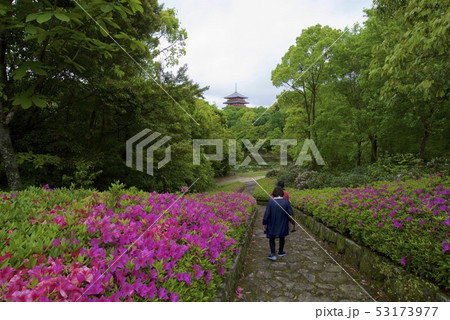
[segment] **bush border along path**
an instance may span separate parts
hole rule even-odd
[[[362,273],[367,275],[382,286],[391,299],[403,301],[422,301],[426,300],[443,301],[448,301],[449,297],[444,293],[440,293],[437,286],[427,281],[410,265],[402,266],[400,262],[394,261],[384,252],[379,252],[374,245],[370,246],[362,241],[365,237],[352,237],[356,233],[351,231],[349,224],[353,223],[353,226],[363,227],[366,222],[363,218],[363,226],[360,225],[359,215],[358,211],[342,210],[337,214],[322,205],[334,197],[338,191],[350,189],[330,188],[319,190],[307,190],[303,191],[287,188],[291,195],[291,200],[301,221],[305,226],[322,239],[334,245],[337,251],[343,253],[346,259],[359,268]],[[421,192],[425,195],[434,190],[445,190],[441,185],[448,185],[449,178],[439,177],[432,177],[427,179],[409,181],[410,186],[405,185],[405,182],[401,183],[405,189],[420,185],[424,187]],[[432,216],[425,223],[430,223],[434,220],[434,233],[441,224],[443,236],[448,227],[447,222],[441,214],[438,220],[432,210],[436,209],[432,207],[417,214],[422,217],[427,214]],[[444,279],[448,267],[449,251],[436,250],[440,255],[442,270],[434,263],[430,271],[443,270],[440,279]],[[405,234],[406,226],[402,229],[393,227],[386,230],[386,234],[395,242],[402,237],[396,236],[396,232]],[[258,181],[264,189],[270,192],[276,180],[268,178]],[[376,184],[371,188],[380,188],[390,190],[397,190],[399,182],[388,184]],[[257,200],[262,202],[267,200],[267,194],[258,187],[255,191],[254,195]],[[347,229],[338,223],[342,218],[342,214],[346,214]],[[398,216],[398,223],[406,223],[407,217],[402,218],[400,210]],[[331,217],[335,219],[324,220],[324,213]],[[385,223],[392,223],[393,219],[386,218]],[[408,257],[407,264],[414,257]],[[426,199],[436,199],[429,195]],[[413,238],[417,238],[416,232]],[[352,239],[345,237],[349,235]],[[354,219],[357,214],[358,219]]]
[[[246,232],[243,236],[239,245],[239,252],[234,258],[233,263],[231,267],[227,268],[226,275],[221,286],[218,289],[216,298],[213,300],[216,302],[227,302],[232,301],[237,285],[240,275],[243,270],[243,268],[249,245],[252,238],[254,225],[256,218],[257,207],[256,206],[253,212],[249,219],[251,219]]]

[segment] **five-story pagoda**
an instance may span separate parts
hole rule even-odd
[[[249,98],[237,92],[237,85],[235,88],[235,92],[223,98],[227,99],[228,100],[223,103],[230,106],[235,106],[237,107],[244,106],[249,103],[244,99],[248,99]]]

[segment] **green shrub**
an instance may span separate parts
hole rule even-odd
[[[275,186],[276,186],[277,180],[276,178],[264,178],[259,180],[258,179],[253,195],[253,197],[259,201],[267,201],[270,199],[270,195],[272,192]]]
[[[295,187],[300,190],[310,188],[311,186],[311,182],[313,179],[317,174],[317,172],[315,171],[301,171],[295,180]]]
[[[305,170],[304,168],[294,165],[296,164],[291,163],[286,166],[281,168],[278,174],[278,180],[280,180],[284,181],[285,185],[288,186],[293,186],[295,185],[295,181],[299,174]]]
[[[421,179],[391,182],[378,182],[371,185],[357,188],[336,188],[312,189],[301,191],[288,188],[293,206],[315,217],[328,226],[345,235],[350,236],[353,240],[389,257],[398,264],[404,264],[406,269],[428,279],[433,280],[438,284],[448,289],[450,285],[448,276],[450,272],[450,242],[449,238],[450,226],[449,210],[450,206],[449,193],[450,179],[440,174]]]
[[[266,173],[266,177],[277,177],[279,173],[279,170],[273,169],[274,170],[270,170]]]

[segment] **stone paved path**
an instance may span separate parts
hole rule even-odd
[[[262,223],[265,207],[259,205],[251,242],[249,247],[245,263],[243,276],[238,284],[238,288],[242,288],[242,292],[235,295],[235,301],[373,301],[364,291],[350,279],[338,265],[334,263],[328,255],[304,232],[297,226],[297,231],[287,236],[285,248],[287,255],[275,261],[268,260],[269,248],[268,241],[263,232]],[[254,186],[249,182],[244,190],[249,193],[253,192]]]

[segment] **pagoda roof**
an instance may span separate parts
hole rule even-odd
[[[227,99],[238,98],[245,99],[249,98],[241,94],[236,91],[235,92],[223,98]]]
[[[224,104],[231,105],[244,105],[250,103],[244,100],[239,101],[233,100],[235,101],[228,101],[224,102]]]

